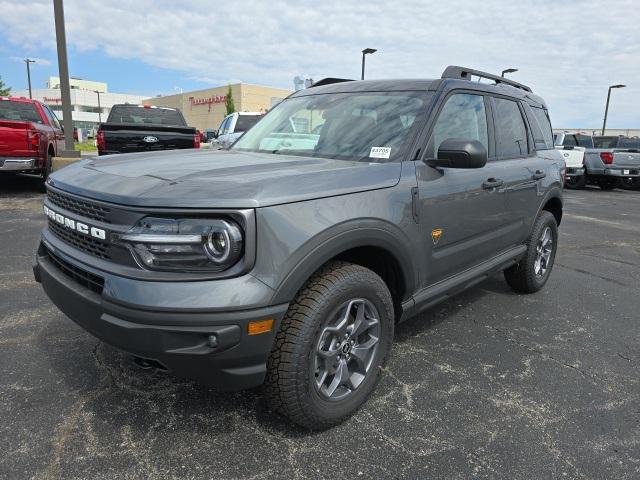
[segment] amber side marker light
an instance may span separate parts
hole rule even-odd
[[[255,321],[249,322],[248,327],[248,335],[257,335],[269,332],[273,329],[274,319],[267,319],[265,320]]]

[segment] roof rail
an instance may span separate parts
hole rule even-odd
[[[527,86],[500,76],[476,70],[458,66],[448,66],[444,71],[441,78],[451,78],[467,80],[471,80],[472,76],[493,80],[497,83],[502,83],[530,92],[532,92],[531,88]]]
[[[328,77],[313,83],[309,88],[310,88],[327,85],[337,83],[348,82],[353,81],[355,80],[349,79],[336,78],[330,77]]]

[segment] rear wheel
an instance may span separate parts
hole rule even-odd
[[[332,262],[313,275],[294,300],[283,320],[268,362],[268,370],[265,385],[265,394],[272,408],[301,426],[312,429],[323,429],[340,423],[353,414],[369,397],[380,377],[380,371],[390,351],[394,327],[394,310],[390,293],[382,279],[372,271],[360,266],[343,262]]]
[[[616,178],[609,178],[606,177],[598,179],[597,183],[598,185],[602,190],[609,191],[619,187],[620,183],[620,180]]]
[[[583,175],[579,176],[573,176],[567,177],[566,184],[567,188],[572,189],[581,189],[585,187],[586,183],[586,175]]]
[[[555,217],[549,212],[543,211],[539,214],[527,243],[527,249],[525,255],[519,263],[505,270],[504,275],[507,282],[514,291],[521,293],[534,293],[538,291],[544,286],[548,279],[554,263],[557,247],[558,232]]]

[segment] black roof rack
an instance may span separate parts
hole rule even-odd
[[[327,85],[337,83],[348,82],[353,81],[355,80],[349,79],[336,78],[330,77],[328,77],[313,83],[309,88],[310,88]]]
[[[531,88],[527,86],[500,76],[464,67],[456,66],[448,66],[442,74],[441,79],[450,78],[467,80],[471,80],[472,76],[493,80],[497,83],[502,83],[530,92],[532,92]]]

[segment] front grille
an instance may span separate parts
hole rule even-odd
[[[102,294],[104,286],[104,279],[69,263],[53,253],[48,248],[44,248],[49,259],[56,268],[64,274],[86,288],[98,294]]]
[[[57,237],[68,244],[96,257],[104,259],[109,259],[111,258],[108,251],[108,244],[105,242],[69,229],[61,226],[52,220],[49,220],[48,225],[51,232]]]
[[[107,217],[111,210],[111,209],[90,201],[82,200],[49,189],[47,195],[50,202],[75,214],[101,222],[106,223],[111,223]]]

